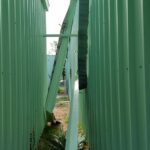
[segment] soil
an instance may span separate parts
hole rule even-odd
[[[53,113],[51,113],[47,112],[47,123],[44,128],[43,132],[39,141],[38,148],[38,150],[65,150],[65,146],[66,138],[65,138],[68,125],[69,107],[69,105],[68,96],[63,93],[64,94],[60,94],[57,98],[57,102],[54,109]]]
[[[68,125],[69,114],[70,104],[68,100],[68,96],[65,94],[61,94],[57,96],[57,102],[54,109],[53,114],[50,114],[50,120],[55,120],[59,123],[58,125],[54,124],[53,126],[53,123],[50,127],[46,127],[44,130],[43,135],[40,140],[38,148],[38,150],[50,150],[59,149],[64,150],[65,142],[65,137]],[[83,141],[83,145],[81,149],[78,150],[89,150],[89,147],[87,142],[85,141]],[[78,132],[79,136],[83,136],[84,134],[83,130],[79,126]]]
[[[57,98],[57,102],[56,104],[53,112],[55,116],[55,117],[57,121],[58,119],[59,123],[60,121],[63,127],[64,132],[65,132],[67,131],[69,115],[69,111],[70,107],[69,103],[68,98],[65,94],[64,96],[60,96]]]

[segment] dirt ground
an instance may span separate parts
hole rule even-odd
[[[56,120],[60,121],[61,122],[63,126],[63,130],[66,132],[67,131],[69,115],[69,111],[70,107],[69,103],[68,98],[67,96],[60,96],[57,98],[57,102],[56,104],[53,112],[55,116]]]
[[[38,150],[64,150],[65,148],[65,144],[66,140],[65,138],[68,125],[69,107],[68,95],[67,97],[64,93],[63,95],[59,95],[57,98],[57,102],[54,109],[53,113],[49,113],[47,114],[48,118],[48,123],[52,123],[44,127],[44,129],[41,137],[39,141],[38,148]]]
[[[57,120],[62,123],[63,129],[65,133],[66,133],[68,125],[69,118],[69,114],[70,104],[68,100],[68,98],[65,94],[61,94],[57,96],[57,102],[56,104],[53,112],[56,119]],[[89,150],[89,147],[87,143],[85,143],[82,150]],[[82,129],[80,127],[78,133],[81,137],[81,135],[84,135],[84,133]]]
[[[66,133],[68,125],[69,117],[70,102],[68,100],[68,96],[64,94],[59,94],[57,97],[57,102],[56,104],[53,112],[55,117],[57,121],[61,122],[61,123],[63,127],[64,132]],[[87,142],[86,141],[82,142],[84,143],[81,149],[78,150],[89,150],[89,147]],[[79,127],[78,133],[80,137],[81,136],[84,135],[83,129]]]

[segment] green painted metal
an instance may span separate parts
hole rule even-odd
[[[50,4],[49,0],[41,0],[42,3],[45,10],[48,11],[48,7],[49,9]]]
[[[78,148],[78,95],[79,97],[78,93],[79,95],[78,84],[78,80],[74,81],[73,91],[71,99],[70,108],[69,123],[67,131],[66,142],[66,146],[65,150],[77,150]]]
[[[53,67],[55,59],[55,55],[47,55],[47,62],[49,63],[47,63],[48,77],[48,84],[50,85],[51,78],[53,69]]]
[[[33,149],[36,145],[45,123],[44,118],[44,107],[48,89],[47,72],[46,42],[43,36],[46,32],[45,31],[45,11],[40,0],[0,0],[0,150],[29,150]]]
[[[55,104],[58,89],[59,83],[59,79],[60,81],[61,76],[65,63],[66,58],[67,56],[69,40],[69,37],[64,37],[66,38],[60,38],[59,41],[57,52],[54,65],[52,77],[51,82],[48,93],[45,107],[46,109],[46,111],[48,111],[52,112]],[[71,0],[69,8],[63,23],[61,31],[61,34],[68,35],[70,35],[72,30],[72,26],[75,13],[77,0]]]
[[[89,0],[80,0],[79,3],[79,34],[78,32],[79,36],[79,41],[78,39],[79,45],[79,49],[78,54],[79,52],[78,58],[78,62],[79,78],[79,89],[81,90],[87,88],[87,67],[86,69],[87,65],[87,49],[88,43],[87,45],[88,39],[87,33],[88,27],[88,23],[89,17],[88,19],[89,11]]]
[[[70,101],[70,108],[69,123],[67,132],[66,143],[66,150],[77,150],[78,144],[78,99],[79,95],[78,78],[78,42],[78,38],[76,37],[71,37],[70,40],[68,47],[68,51],[66,63],[66,75],[67,89]],[[79,2],[77,1],[76,9],[75,12],[75,16],[73,22],[71,34],[78,34],[78,30],[79,14]]]
[[[150,150],[149,142],[150,134],[150,121],[149,117],[150,109],[149,99],[150,95],[150,82],[149,78],[150,74],[149,60],[150,56],[150,33],[150,25],[149,8],[150,2],[147,0],[92,0],[86,1],[80,0],[79,5],[77,0],[72,0],[69,9],[65,18],[61,34],[68,35],[77,34],[79,24],[79,57],[78,56],[78,41],[77,37],[61,37],[59,42],[58,51],[55,62],[53,75],[47,97],[48,86],[47,73],[47,61],[44,35],[46,35],[45,30],[45,11],[41,2],[36,0],[0,0],[0,149],[5,150],[21,150],[34,149],[41,133],[45,122],[45,110],[52,111],[54,106],[60,77],[66,60],[68,87],[68,91],[71,102],[69,125],[67,136],[66,150],[77,150],[78,98],[79,96],[79,122],[83,127],[87,134],[91,150]],[[74,83],[77,82],[77,71],[79,71],[79,79],[84,84],[79,93]],[[77,58],[79,58],[79,66],[80,70],[78,68]],[[78,10],[80,15],[78,25]],[[89,4],[89,10],[85,7]],[[86,87],[87,85],[87,89],[82,89]]]
[[[149,95],[150,84],[149,80],[150,70],[149,64],[150,52],[150,44],[149,40],[150,36],[150,17],[149,19],[150,10],[148,7],[150,4],[149,0],[131,0],[133,1],[125,0],[90,0],[89,9],[88,42],[88,56],[87,60],[88,64],[87,71],[87,83],[88,87],[86,91],[86,102],[84,115],[88,116],[87,132],[91,150],[149,150],[150,148],[149,142],[150,132],[149,109],[150,111],[149,103],[150,93]]]
[[[79,98],[78,103],[78,114],[79,118],[78,119],[78,123],[79,127],[83,129],[84,132],[86,137],[88,137],[88,119],[87,112],[88,114],[87,106],[88,108],[87,97],[86,92],[88,92],[84,89],[82,90],[79,91],[79,96],[78,100]]]

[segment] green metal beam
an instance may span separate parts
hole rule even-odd
[[[57,51],[57,55],[55,61],[55,65],[53,71],[54,69],[52,76],[51,82],[48,93],[47,98],[45,105],[46,112],[47,111],[48,111],[52,112],[55,104],[57,92],[58,91],[59,81],[62,73],[66,58],[68,50],[69,37],[67,38],[62,38],[60,37],[59,41],[60,45]],[[63,23],[61,31],[61,34],[66,35],[70,35],[72,30],[72,26],[75,13],[76,6],[77,0],[72,0],[70,4],[69,8]]]

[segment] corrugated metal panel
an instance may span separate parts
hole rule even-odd
[[[47,59],[48,63],[47,65],[48,69],[47,67],[48,73],[48,85],[50,85],[51,77],[52,77],[53,67],[55,59],[55,55],[47,55]]]
[[[85,135],[86,135],[87,138],[88,136],[88,119],[89,119],[87,115],[88,111],[87,108],[88,102],[87,104],[87,99],[86,90],[84,89],[82,90],[80,90],[79,93],[79,100],[78,104],[79,102],[78,106],[79,104],[78,108],[79,106],[78,111],[79,116],[78,123],[79,127],[83,130]]]
[[[87,65],[87,61],[86,63],[87,55],[87,44],[88,46],[87,42],[88,36],[87,38],[88,23],[89,7],[89,0],[80,0],[79,3],[79,49],[78,54],[79,52],[78,58],[78,62],[79,78],[79,89],[81,90],[87,88],[87,72],[86,74],[87,67],[86,69]]]
[[[3,150],[23,150],[32,149],[35,145],[41,133],[44,123],[44,103],[45,103],[48,85],[47,76],[47,59],[46,54],[45,39],[41,36],[45,34],[45,13],[42,5],[40,0],[1,0],[0,3],[0,149]]]
[[[49,10],[48,9],[50,5],[49,0],[41,0],[42,3],[45,10]]]
[[[69,123],[67,132],[66,143],[66,150],[77,150],[78,142],[78,79],[77,71],[78,73],[78,37],[71,37],[68,46],[68,53],[66,63],[66,75],[68,86],[68,93],[70,101],[70,110]],[[79,10],[79,4],[78,0],[77,1],[76,9],[75,14],[75,16],[73,20],[72,32],[70,33],[76,35],[78,34]]]
[[[88,43],[89,47],[88,60],[88,86],[87,93],[88,99],[86,99],[86,103],[89,128],[89,135],[90,149],[93,150],[146,150],[150,149],[149,141],[150,135],[150,127],[149,114],[150,110],[149,103],[150,93],[149,95],[150,83],[149,77],[150,73],[149,61],[150,55],[150,41],[149,43],[150,35],[150,16],[149,18],[150,10],[148,7],[150,3],[148,0],[142,1],[144,0],[90,0],[90,7]]]

